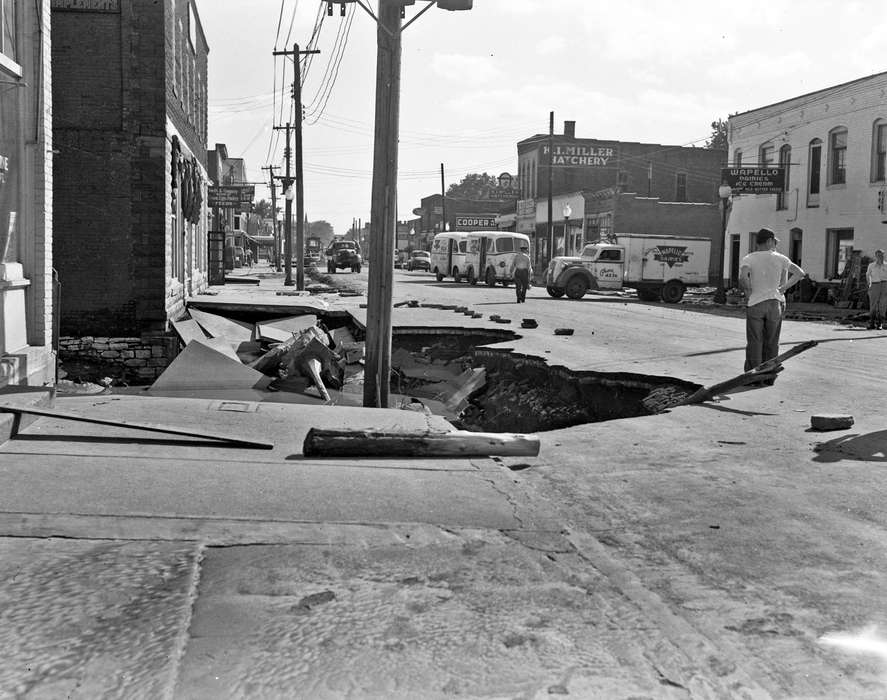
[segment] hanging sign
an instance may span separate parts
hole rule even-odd
[[[785,167],[737,167],[735,168],[721,168],[721,182],[731,187],[732,194],[771,194],[784,192],[785,176]]]

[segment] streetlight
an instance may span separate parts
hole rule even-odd
[[[284,223],[285,235],[284,248],[285,286],[293,286],[292,271],[292,202],[295,197],[295,193],[290,182],[285,191],[285,218]]]
[[[718,195],[721,200],[722,212],[721,243],[719,247],[720,251],[718,267],[717,287],[714,298],[714,302],[721,304],[726,303],[726,293],[724,287],[724,261],[726,245],[727,219],[729,200],[732,194],[732,190],[730,186],[726,184],[722,184],[718,190]]]
[[[569,203],[565,203],[563,207],[562,211],[564,218],[564,254],[567,254],[568,246],[568,224],[570,217],[572,213],[572,209]]]

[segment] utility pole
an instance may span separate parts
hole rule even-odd
[[[444,232],[446,229],[446,203],[445,186],[444,165],[445,164],[441,163],[441,185],[442,205],[442,209],[441,232]]]
[[[554,161],[553,148],[554,112],[550,111],[550,118],[548,144],[548,181],[547,204],[548,209],[547,214],[548,252],[548,261],[554,258],[554,234],[552,208],[553,208],[552,201],[553,165]]]
[[[302,154],[302,133],[303,107],[301,97],[301,80],[300,59],[301,55],[318,54],[319,50],[300,51],[298,44],[294,44],[292,51],[274,51],[273,55],[293,56],[294,68],[294,77],[292,92],[296,114],[295,135],[296,161],[295,165],[296,203],[296,225],[297,229],[296,240],[297,274],[296,286],[298,290],[304,290],[304,200]],[[291,220],[291,198],[287,197],[287,215],[286,224],[288,232],[286,242],[288,249],[286,253],[286,273],[285,286],[292,286],[292,243]],[[285,189],[287,189],[294,183],[290,177],[289,140],[290,123],[287,123],[287,168]]]
[[[378,8],[377,35],[377,70],[373,177],[372,182],[370,260],[368,283],[365,376],[363,406],[388,408],[391,358],[391,312],[393,277],[393,257],[395,246],[396,195],[399,117],[401,50],[401,13],[403,6],[402,0],[380,0]]]
[[[286,143],[284,151],[285,163],[285,174],[282,179],[282,185],[284,190],[285,200],[284,227],[284,265],[285,275],[284,286],[293,286],[292,273],[292,196],[291,189],[292,181],[290,169],[291,161],[290,134],[291,128],[289,121],[285,127],[273,127],[277,129],[282,128],[286,130]]]
[[[276,166],[271,165],[261,169],[268,170],[270,174],[270,187],[272,203],[272,222],[274,241],[274,256],[273,261],[277,272],[281,272],[280,259],[280,247],[279,230],[277,222],[276,213],[277,209],[276,204],[276,185],[274,171]]]

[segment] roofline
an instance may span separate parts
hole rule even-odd
[[[733,118],[747,115],[758,111],[775,107],[789,103],[793,101],[810,97],[849,86],[876,78],[883,77],[887,77],[887,71],[879,73],[875,73],[843,83],[824,88],[804,94],[794,96],[790,98],[766,105],[761,106],[742,112],[738,112],[728,117],[728,121]]]

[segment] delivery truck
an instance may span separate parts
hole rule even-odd
[[[556,298],[566,296],[571,299],[581,299],[588,291],[603,290],[616,290],[626,287],[635,288],[640,299],[650,301],[661,299],[667,303],[678,303],[683,297],[686,287],[710,285],[711,239],[703,237],[621,233],[586,245],[579,256],[556,257],[551,260],[545,272],[544,284],[549,295]]]

